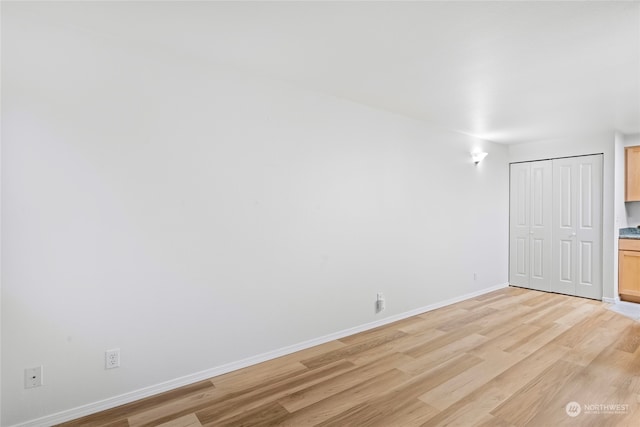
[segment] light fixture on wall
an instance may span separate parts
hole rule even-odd
[[[477,166],[488,154],[487,152],[486,152],[474,151],[470,153],[473,161]]]

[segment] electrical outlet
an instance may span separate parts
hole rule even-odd
[[[109,350],[105,350],[105,368],[107,369],[111,369],[120,367],[120,349],[113,349]]]
[[[386,306],[384,297],[383,293],[379,292],[378,294],[377,292],[376,305],[376,312],[381,312],[385,310]]]
[[[476,281],[477,281],[477,273],[474,272],[473,275],[473,280]]]
[[[39,367],[28,368],[24,370],[25,389],[27,389],[42,386],[43,382],[42,381],[43,366],[37,366]]]

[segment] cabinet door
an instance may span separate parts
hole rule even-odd
[[[597,299],[602,298],[602,155],[595,155],[553,160],[553,234],[551,291]]]
[[[640,296],[640,252],[636,251],[619,251],[619,293],[623,296],[629,296],[639,298]]]
[[[625,185],[625,201],[640,201],[640,146],[635,146],[625,148],[625,172],[626,176]]]

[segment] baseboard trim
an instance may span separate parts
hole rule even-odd
[[[621,301],[618,295],[617,297],[612,298],[604,297],[602,299],[603,302],[613,304],[617,304],[621,302]]]
[[[286,355],[371,329],[401,320],[491,292],[508,287],[508,282],[466,294],[378,320],[289,346],[278,349],[216,367],[198,372],[117,396],[64,411],[15,425],[12,427],[38,427],[54,425],[106,410],[204,380]]]

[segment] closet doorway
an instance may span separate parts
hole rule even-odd
[[[602,296],[602,176],[603,154],[590,155],[510,164],[510,285],[601,300]]]

